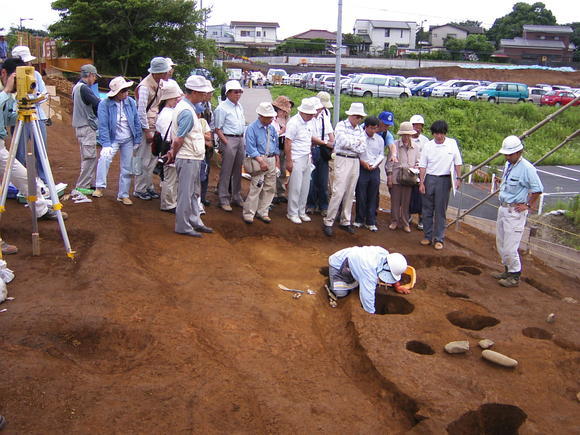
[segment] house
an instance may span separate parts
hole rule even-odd
[[[325,30],[313,29],[306,31],[296,35],[292,36],[287,39],[301,39],[305,40],[318,39],[324,39],[328,43],[336,43],[336,32],[332,32]]]
[[[574,30],[569,26],[531,25],[523,25],[523,36],[510,39],[501,39],[499,54],[508,57],[516,62],[547,64],[545,63],[562,63],[566,64],[571,62],[575,46],[570,40]]]
[[[437,48],[444,48],[446,39],[453,38],[460,40],[464,40],[471,34],[484,34],[485,30],[481,27],[469,26],[462,26],[454,24],[447,24],[439,26],[430,26],[430,42],[432,47]]]
[[[279,24],[274,22],[259,22],[237,21],[233,21],[229,24],[211,25],[206,26],[206,38],[215,40],[217,45],[222,48],[237,48],[242,49],[251,48],[272,50],[278,44],[277,31]]]
[[[389,21],[379,20],[357,19],[354,26],[353,33],[363,39],[362,52],[367,52],[371,54],[376,54],[388,50],[390,46],[395,46],[399,49],[415,49],[415,40],[417,28],[417,23],[405,21]]]

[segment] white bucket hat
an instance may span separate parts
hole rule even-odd
[[[19,57],[25,62],[29,62],[37,58],[33,56],[32,57],[29,47],[25,46],[15,46],[12,50],[11,55],[12,53],[12,57]]]
[[[410,120],[411,124],[425,124],[424,118],[420,115],[413,115]]]
[[[174,63],[171,58],[168,57],[164,59],[166,60],[166,61],[170,67],[173,67],[179,65],[175,63]]]
[[[209,88],[211,89],[207,92],[212,92],[216,89],[214,89],[211,81],[207,79],[205,79],[206,81],[206,83],[208,87]]]
[[[193,75],[188,77],[185,84],[185,88],[194,91],[201,92],[205,93],[210,92],[210,87],[208,86],[204,77],[196,75]]]
[[[258,105],[258,106],[256,110],[256,113],[264,117],[276,117],[276,112],[273,107],[271,103],[267,102],[263,102]]]
[[[363,103],[353,102],[355,103],[351,103],[350,109],[346,111],[345,114],[351,116],[351,115],[360,116],[366,117],[367,115],[364,110],[364,106]]]
[[[150,68],[148,70],[149,73],[154,74],[166,73],[170,71],[171,67],[167,61],[166,58],[162,57],[156,57],[151,60],[150,64]]]
[[[169,99],[181,97],[183,93],[178,84],[174,80],[170,80],[163,83],[163,87],[161,88],[161,92],[160,101],[169,100]]]
[[[320,99],[317,97],[311,97],[311,99],[313,103],[316,110],[318,110],[324,108],[324,106]]]
[[[396,135],[413,135],[417,133],[415,129],[414,131],[413,124],[410,122],[402,122],[400,125],[399,130]]]
[[[312,115],[316,115],[316,109],[314,101],[310,98],[303,98],[301,104],[298,108],[298,111],[303,113]]]
[[[110,92],[106,93],[108,97],[113,97],[117,95],[121,90],[128,88],[129,88],[135,83],[132,81],[126,81],[123,76],[119,76],[112,79],[109,84]]]
[[[225,89],[226,95],[229,91],[234,90],[243,90],[238,80],[230,80],[226,82],[225,87]]]
[[[325,108],[332,108],[333,106],[332,102],[331,101],[331,97],[329,93],[325,91],[320,91],[316,96],[321,102]]]

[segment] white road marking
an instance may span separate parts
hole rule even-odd
[[[555,166],[559,168],[568,170],[580,173],[580,170],[568,167],[562,166]]]
[[[580,180],[575,178],[565,176],[553,173],[539,169],[536,168],[538,172],[544,173],[552,176],[566,179],[578,182]]]

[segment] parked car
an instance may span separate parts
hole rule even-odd
[[[305,75],[305,73],[297,73],[293,75],[295,76],[292,80],[292,85],[297,87],[301,86],[301,81],[302,79]]]
[[[478,92],[478,99],[484,100],[493,103],[508,102],[515,103],[528,101],[529,93],[527,85],[521,83],[499,82],[491,83],[486,89]]]
[[[552,85],[552,90],[560,90],[571,91],[572,88],[570,86],[560,85]]]
[[[528,101],[536,104],[540,104],[540,100],[542,96],[548,92],[547,90],[542,88],[536,87],[528,87],[529,95]]]
[[[477,81],[471,80],[449,80],[444,83],[434,88],[431,94],[432,97],[454,97],[459,92],[460,88],[466,85],[477,85],[481,84]]]
[[[345,93],[352,96],[353,94],[353,87],[361,80],[364,75],[365,74],[358,74],[353,77],[352,78],[348,84],[348,87]]]
[[[408,78],[404,80],[404,84],[410,88],[412,89],[415,86],[422,82],[429,81],[433,82],[438,80],[434,77],[408,77]]]
[[[411,89],[412,95],[416,95],[419,96],[421,95],[421,91],[427,87],[433,85],[437,85],[442,83],[441,81],[433,80],[426,80],[419,83],[413,87]]]
[[[374,74],[364,74],[358,82],[352,86],[352,96],[376,97],[406,98],[411,96],[411,92],[410,89],[402,84],[398,77]]]
[[[547,105],[559,107],[567,104],[572,101],[576,97],[574,93],[570,91],[555,90],[546,93],[541,97],[540,101],[540,105]],[[580,101],[577,101],[574,106],[580,105]]]
[[[477,92],[486,88],[486,86],[467,85],[467,86],[462,87],[461,89],[456,96],[456,99],[461,100],[477,101]]]
[[[240,81],[242,78],[242,69],[238,68],[229,68],[225,70],[228,76],[228,80],[236,80]]]
[[[305,88],[309,89],[314,90],[316,85],[316,80],[320,78],[323,75],[327,75],[332,73],[326,72],[308,72],[306,76],[306,80],[304,86]]]
[[[314,90],[319,91],[325,89],[323,88],[324,84],[324,80],[325,80],[330,77],[334,78],[335,74],[331,73],[327,73],[327,74],[320,75],[319,77],[314,80]]]
[[[283,69],[280,69],[270,68],[267,73],[266,76],[266,84],[273,84],[274,82],[274,76],[280,76],[282,81],[284,77],[288,76],[287,72]]]
[[[442,84],[444,82],[438,81],[430,85],[426,86],[421,90],[417,92],[417,96],[418,95],[425,97],[430,97],[433,90],[434,89],[438,86]]]
[[[334,92],[335,84],[335,76],[333,75],[331,76],[325,77],[322,83],[322,90],[326,91],[331,93]],[[347,76],[341,76],[341,81],[348,78]]]

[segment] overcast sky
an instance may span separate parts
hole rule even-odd
[[[424,26],[445,24],[450,21],[461,21],[469,19],[483,21],[483,26],[489,28],[495,19],[510,12],[515,1],[489,0],[480,2],[440,0],[436,2],[432,0],[415,0],[407,2],[396,2],[381,0],[343,0],[343,33],[351,33],[355,19],[370,19],[425,22]],[[337,25],[337,8],[338,0],[291,0],[283,1],[251,0],[198,0],[203,6],[213,8],[207,24],[217,24],[228,23],[233,20],[278,22],[281,26],[278,30],[278,38],[283,39],[310,29],[324,29],[335,32]],[[19,18],[33,18],[33,20],[22,22],[25,27],[44,29],[59,18],[57,13],[51,9],[52,0],[27,0],[21,3],[15,1],[1,0],[5,5],[0,16],[0,27],[19,26]],[[580,22],[580,8],[574,0],[545,0],[546,7],[552,11],[559,23]],[[24,6],[19,10],[18,5]]]

